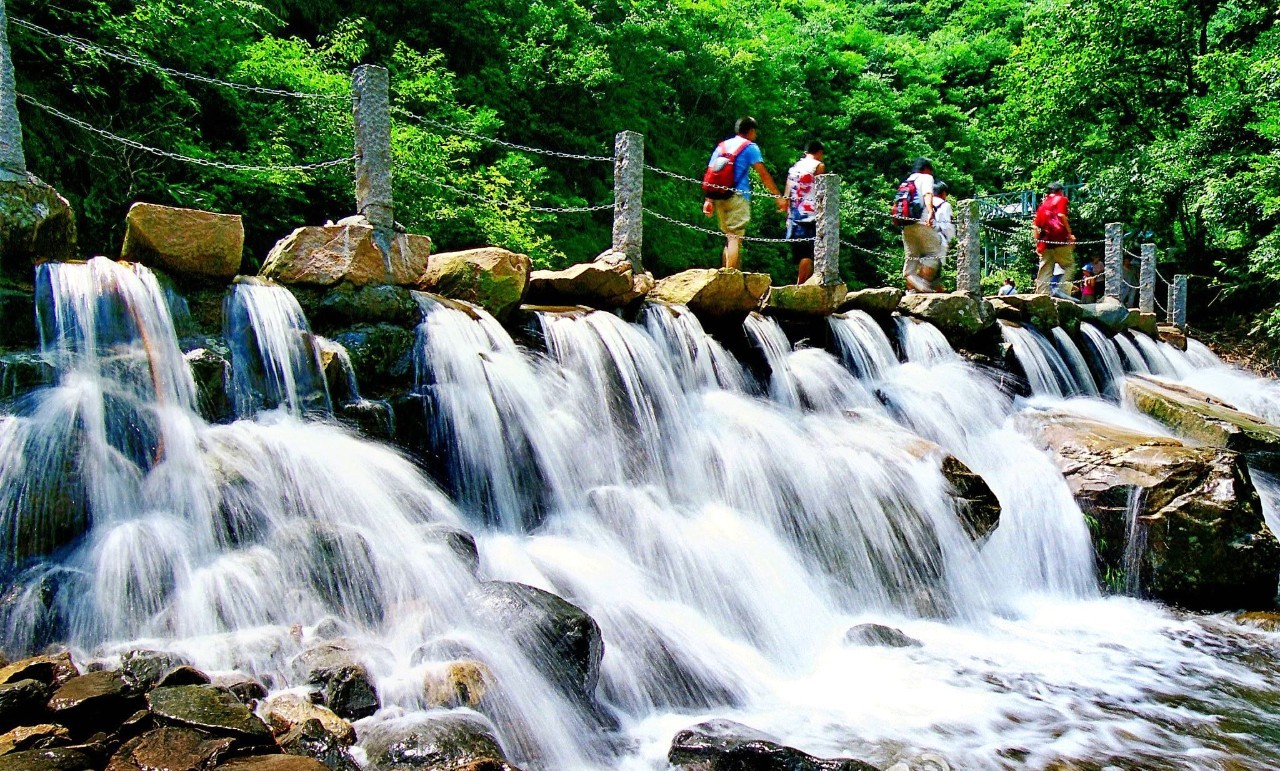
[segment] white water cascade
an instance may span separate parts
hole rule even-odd
[[[329,413],[332,407],[315,340],[298,302],[287,289],[262,279],[244,278],[234,285],[224,304],[225,336],[231,348],[232,383],[231,392],[236,414],[246,418],[262,410],[281,407],[295,416],[313,412]]]

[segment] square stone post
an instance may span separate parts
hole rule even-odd
[[[840,211],[841,181],[838,175],[828,173],[816,176],[815,184],[816,214],[814,253],[814,275],[822,286],[834,286],[842,283],[840,268]]]
[[[1175,325],[1185,332],[1187,321],[1187,277],[1184,273],[1173,276],[1173,280],[1169,285],[1169,290],[1167,312],[1168,323]]]
[[[1119,300],[1123,275],[1123,225],[1119,223],[1106,223],[1105,228],[1104,277],[1105,284],[1104,291],[1105,296]]]
[[[980,218],[979,205],[977,199],[965,199],[958,202],[952,209],[955,217],[957,249],[956,253],[957,291],[979,294],[981,290],[981,277],[982,261],[980,235]]]
[[[385,68],[372,65],[362,65],[353,70],[353,110],[355,129],[355,182],[357,213],[364,216],[374,228],[375,240],[385,257],[389,255],[394,229],[391,164],[391,129],[389,97],[389,74]]]
[[[4,0],[0,0],[0,181],[11,181],[26,182],[28,178],[22,141],[21,126],[16,101],[16,85],[11,53],[7,38],[7,13]]]
[[[644,136],[631,130],[617,133],[615,140],[614,173],[614,192],[613,251],[626,255],[632,267],[633,274],[637,275],[643,272],[642,260],[643,212]]]
[[[1139,310],[1144,313],[1155,313],[1156,255],[1156,246],[1151,243],[1144,243],[1141,247],[1141,256],[1139,290]]]

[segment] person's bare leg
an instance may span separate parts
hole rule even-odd
[[[813,276],[813,260],[809,258],[803,258],[799,264],[796,284],[803,284]]]
[[[741,239],[736,236],[728,236],[726,246],[723,253],[723,267],[736,270],[740,269],[740,249]]]

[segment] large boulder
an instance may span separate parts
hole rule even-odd
[[[156,688],[147,695],[147,703],[156,720],[163,725],[193,729],[212,735],[231,738],[238,747],[270,746],[275,741],[267,725],[228,691],[213,685],[186,685]]]
[[[322,763],[330,771],[360,771],[360,766],[354,759],[346,746],[329,732],[325,728],[319,720],[311,719],[303,722],[277,737],[277,744],[284,753],[288,755],[310,758]]]
[[[1246,454],[1257,465],[1271,470],[1280,468],[1280,427],[1250,414],[1242,412],[1211,395],[1183,385],[1137,375],[1126,378],[1124,389],[1125,397],[1135,408],[1169,427],[1174,433],[1203,444]]]
[[[843,302],[848,293],[845,284],[826,286],[815,283],[777,286],[771,288],[766,301],[766,309],[774,313],[804,316],[823,316],[832,314]]]
[[[1053,297],[1047,294],[1013,294],[988,298],[998,318],[1018,322],[1028,322],[1044,330],[1059,324],[1058,305]]]
[[[341,746],[349,746],[355,743],[356,733],[351,724],[326,707],[316,704],[294,693],[283,693],[271,697],[261,707],[259,712],[276,734],[283,734],[311,720],[319,722],[325,732],[334,738]]]
[[[333,342],[345,348],[357,382],[373,391],[410,386],[413,375],[413,351],[416,339],[413,330],[388,323],[355,325],[333,334]]]
[[[1280,544],[1264,524],[1261,503],[1242,455],[1217,448],[1190,446],[1176,439],[1150,435],[1067,414],[1023,412],[1018,419],[1035,440],[1053,455],[1083,511],[1090,520],[1102,574],[1116,578],[1157,598],[1196,609],[1270,607],[1274,602],[1280,565]],[[1138,542],[1130,542],[1132,494],[1139,495],[1136,513]],[[1136,559],[1137,575],[1125,575],[1126,551],[1131,564]]]
[[[1001,509],[999,501],[985,480],[962,462],[950,454],[946,454],[941,461],[942,472],[950,484],[951,495],[957,502],[963,522],[967,530],[976,541],[984,540],[1000,523]]]
[[[684,729],[674,736],[668,755],[668,761],[673,766],[694,771],[822,771],[878,771],[875,767],[861,761],[846,758],[820,759],[796,749],[782,745],[769,735],[739,723],[723,719],[715,719]]]
[[[35,262],[47,260],[58,261],[72,259],[76,256],[76,228],[74,214],[68,201],[53,188],[30,175],[27,182],[0,182],[0,269],[4,273],[27,281],[31,281],[32,267]]]
[[[845,312],[851,310],[860,310],[873,315],[888,315],[897,309],[905,293],[902,289],[895,287],[881,287],[877,288],[869,288],[848,292],[837,308],[838,312]]]
[[[1083,319],[1095,321],[1114,332],[1123,331],[1126,327],[1129,314],[1129,309],[1115,297],[1105,296],[1096,303],[1082,304],[1079,307]]]
[[[345,644],[327,643],[312,647],[298,655],[292,662],[293,673],[310,685],[318,687],[324,705],[338,716],[350,720],[357,720],[374,714],[381,706],[380,699],[369,670]]]
[[[759,308],[770,286],[771,280],[767,274],[746,273],[733,269],[692,269],[660,279],[648,295],[649,300],[663,303],[685,305],[701,317],[714,318],[745,315]]]
[[[916,293],[904,295],[898,306],[898,312],[928,321],[936,326],[952,341],[963,340],[995,324],[995,311],[989,302],[982,298],[965,292],[948,293]]]
[[[201,347],[188,351],[184,355],[192,374],[196,386],[197,406],[202,416],[210,422],[222,422],[230,420],[235,414],[228,388],[231,378],[231,367],[226,355],[214,349]]]
[[[39,354],[27,352],[0,354],[0,400],[18,397],[35,389],[53,382],[55,373],[54,369],[47,359]],[[7,325],[10,320],[0,312],[0,317]],[[0,332],[0,345],[3,345],[3,334]]]
[[[474,713],[452,712],[387,720],[379,722],[369,728],[362,741],[370,766],[381,771],[435,771],[439,769],[483,769],[489,771],[509,769],[503,752],[488,721]]]
[[[128,212],[121,260],[162,268],[174,276],[232,279],[239,271],[244,247],[244,230],[241,216],[135,202]]]
[[[385,322],[410,328],[415,327],[422,315],[408,288],[392,285],[359,285],[343,282],[325,292],[319,301],[312,322],[329,327],[355,323]]]
[[[477,304],[498,318],[503,318],[520,304],[531,270],[529,256],[494,247],[487,247],[434,255],[417,283],[419,289],[453,299]]]
[[[0,730],[8,730],[20,724],[38,719],[42,716],[51,691],[47,684],[31,679],[26,679],[0,684]]]
[[[525,302],[540,305],[581,305],[608,310],[625,306],[639,297],[635,290],[635,277],[629,262],[598,259],[594,261],[579,263],[562,270],[535,270],[530,275],[528,288],[525,295]]]
[[[177,727],[163,727],[148,732],[124,744],[111,759],[106,771],[152,771],[162,769],[177,771],[195,771],[212,768],[231,751],[234,741],[229,738],[211,738],[193,729]]]
[[[57,689],[49,700],[48,707],[54,722],[65,725],[86,735],[95,730],[111,730],[120,725],[142,706],[142,702],[136,691],[120,673],[111,671],[95,671],[69,680]]]
[[[415,284],[427,266],[431,250],[431,239],[425,236],[397,233],[390,243],[390,252],[384,256],[375,239],[374,229],[364,218],[354,217],[337,224],[301,227],[273,246],[259,274],[285,284],[306,284],[331,287],[344,280],[356,286],[387,284],[407,286]]]
[[[1151,337],[1158,338],[1159,332],[1158,316],[1152,312],[1142,312],[1136,309],[1130,309],[1128,316],[1125,323],[1125,328],[1146,334]]]

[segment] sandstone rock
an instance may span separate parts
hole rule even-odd
[[[318,761],[331,771],[361,771],[360,767],[351,755],[346,746],[325,729],[319,720],[311,719],[303,722],[277,738],[277,743],[283,752],[290,755],[312,758]]]
[[[76,230],[74,214],[68,201],[53,188],[30,175],[28,182],[0,182],[0,269],[4,273],[30,281],[33,262],[45,260],[62,261],[76,258]]]
[[[1180,350],[1185,351],[1187,348],[1187,337],[1184,331],[1175,325],[1165,324],[1158,324],[1157,328],[1158,332],[1158,339],[1171,345]]]
[[[17,661],[0,668],[0,684],[6,684],[20,680],[31,679],[47,684],[60,685],[75,677],[79,676],[79,672],[72,661],[69,653],[64,652],[54,655],[33,657]]]
[[[338,225],[301,227],[273,246],[259,274],[286,284],[306,284],[330,286],[346,281],[357,286],[379,284],[414,285],[427,267],[432,243],[427,236],[399,234],[392,239],[390,255],[384,256],[374,240],[374,228],[362,220]]]
[[[319,301],[314,322],[330,326],[337,326],[341,324],[383,322],[411,328],[416,326],[422,315],[408,288],[392,285],[373,285],[357,286],[348,282],[343,282],[326,292]]]
[[[898,629],[878,624],[867,623],[853,627],[847,631],[845,638],[846,643],[856,645],[878,647],[922,647],[922,643],[908,636]]]
[[[475,303],[500,319],[520,304],[532,268],[528,256],[493,247],[434,255],[418,283],[418,289],[452,299]]]
[[[98,767],[91,753],[80,747],[65,747],[49,749],[33,749],[0,756],[0,771],[92,771]]]
[[[269,698],[261,708],[261,714],[276,734],[282,734],[310,720],[317,720],[324,730],[343,746],[350,746],[356,742],[356,733],[352,725],[324,706],[313,704],[308,700],[294,693],[283,693]]]
[[[259,746],[272,744],[272,734],[263,722],[229,692],[212,685],[189,685],[157,688],[147,695],[148,706],[158,721],[164,724],[198,729],[216,736],[224,736],[235,739],[238,746]]]
[[[300,756],[289,754],[267,755],[234,758],[217,766],[218,770],[233,771],[329,771],[327,767],[314,758]]]
[[[1058,305],[1054,298],[1047,294],[1013,294],[988,298],[998,318],[1019,322],[1028,322],[1044,330],[1059,325]]]
[[[1280,427],[1252,415],[1242,412],[1210,395],[1183,385],[1135,375],[1125,379],[1125,398],[1137,409],[1164,424],[1177,434],[1204,444],[1247,454],[1257,465],[1271,469],[1280,467]]]
[[[754,771],[876,771],[874,766],[852,759],[819,759],[790,747],[783,746],[767,734],[733,721],[718,719],[701,723],[681,731],[674,736],[667,760],[674,766],[692,771],[738,771],[745,768]]]
[[[975,540],[983,540],[999,525],[1001,512],[1000,503],[985,480],[952,455],[946,454],[941,463],[942,472],[951,485],[953,498],[960,504],[962,517],[967,529]]]
[[[767,274],[747,273],[731,269],[691,269],[659,280],[646,298],[650,301],[684,305],[701,317],[712,318],[744,316],[760,307],[770,287],[770,279]]]
[[[219,760],[231,750],[234,741],[229,738],[210,738],[192,729],[166,727],[150,731],[124,744],[115,754],[106,767],[107,771],[206,771],[215,767]]]
[[[362,740],[371,768],[400,771],[473,768],[489,768],[473,764],[488,761],[493,769],[507,769],[506,760],[489,723],[478,715],[461,712],[454,712],[422,717],[414,716],[381,722],[371,727]]]
[[[493,675],[484,663],[472,660],[447,662],[427,672],[424,678],[424,693],[427,704],[432,707],[452,708],[465,706],[476,710],[485,695],[489,690],[493,681]]]
[[[589,700],[593,699],[599,676],[604,647],[599,626],[586,612],[555,595],[523,584],[504,582],[484,582],[471,594],[477,615],[508,635],[526,652],[543,673],[570,692]]]
[[[877,288],[869,288],[848,292],[838,307],[837,311],[861,310],[872,315],[887,315],[896,310],[905,293],[902,289],[895,287],[881,287]]]
[[[351,720],[356,720],[371,715],[380,708],[380,701],[369,671],[347,647],[336,644],[322,644],[304,651],[292,661],[293,671],[308,683],[320,687],[324,704],[338,716]]]
[[[772,287],[767,297],[766,308],[771,311],[785,314],[819,316],[829,315],[841,304],[848,293],[845,285],[824,286],[816,283],[807,283],[799,285],[788,285]]]
[[[1210,447],[1191,447],[1175,439],[1145,434],[1065,414],[1024,412],[1017,417],[1027,431],[1054,456],[1084,513],[1094,521],[1095,546],[1104,574],[1122,575],[1129,525],[1129,494],[1135,487],[1141,490],[1142,502],[1138,517],[1146,543],[1138,564],[1141,588],[1156,598],[1197,609],[1269,607],[1273,604],[1280,565],[1280,545],[1264,524],[1260,499],[1250,480],[1247,464],[1239,454]]]
[[[5,730],[22,723],[37,720],[43,715],[46,701],[49,695],[49,686],[44,683],[30,679],[26,679],[0,685],[0,730]]]
[[[136,202],[131,206],[126,218],[126,229],[121,255],[122,260],[163,268],[171,274],[229,279],[239,272],[244,245],[244,230],[241,216],[222,214]]]
[[[1117,299],[1109,296],[1105,296],[1096,303],[1079,305],[1083,320],[1096,321],[1114,332],[1124,331],[1130,311]]]
[[[991,304],[981,298],[962,292],[948,293],[920,293],[904,295],[899,305],[899,312],[931,322],[953,341],[965,339],[995,323],[995,312]]]
[[[32,749],[45,749],[65,746],[71,744],[71,735],[67,728],[53,724],[41,724],[35,725],[18,727],[0,736],[0,756],[20,751]]]
[[[530,274],[528,289],[525,294],[525,303],[543,305],[583,305],[607,310],[624,306],[637,298],[633,292],[634,278],[629,263],[621,262],[598,261],[579,263],[560,271],[536,270]]]

